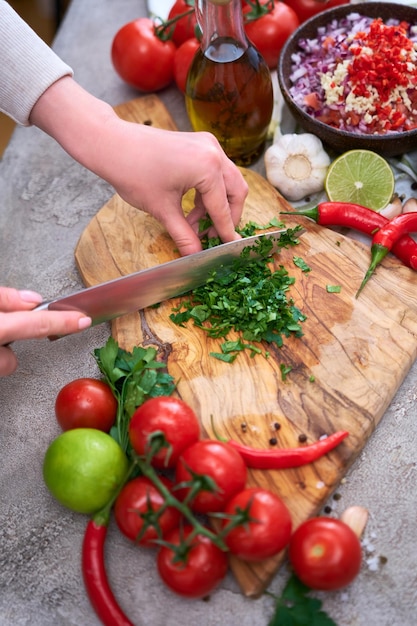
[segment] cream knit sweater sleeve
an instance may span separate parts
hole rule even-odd
[[[51,49],[19,16],[5,0],[0,0],[0,110],[21,125],[29,126],[29,117],[32,109],[39,98],[49,86],[65,75],[73,75],[72,69],[59,58]]]

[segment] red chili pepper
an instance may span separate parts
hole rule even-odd
[[[313,208],[281,213],[291,215],[301,215],[307,217],[324,226],[338,226],[351,228],[368,235],[373,235],[380,229],[390,223],[390,220],[379,213],[363,206],[351,203],[331,202],[324,202]],[[417,270],[417,243],[409,236],[403,234],[395,243],[392,247],[391,252],[407,266],[414,270]]]
[[[87,525],[82,548],[82,569],[84,581],[88,596],[93,607],[97,615],[105,626],[134,626],[132,622],[128,619],[119,606],[111,589],[108,580],[104,562],[104,547],[108,526],[108,515],[102,516],[98,515],[96,519],[90,520]]]
[[[371,248],[371,262],[359,289],[355,297],[357,297],[374,272],[377,266],[402,238],[411,232],[417,232],[417,212],[411,212],[398,215],[377,231],[373,237]]]
[[[242,444],[234,440],[228,440],[228,444],[234,447],[241,455],[248,467],[255,469],[271,470],[272,469],[282,469],[298,467],[312,462],[320,458],[340,444],[349,434],[347,431],[339,431],[312,444],[295,448],[276,449],[272,450],[268,449],[256,449]]]

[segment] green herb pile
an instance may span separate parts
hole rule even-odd
[[[187,298],[183,298],[178,308],[173,309],[170,320],[181,327],[190,321],[206,332],[210,338],[223,338],[227,340],[221,344],[221,353],[212,352],[210,355],[226,362],[233,362],[239,353],[244,350],[249,350],[252,356],[263,352],[266,357],[270,354],[259,347],[260,342],[274,343],[280,348],[283,344],[283,338],[293,334],[298,337],[302,336],[301,322],[306,319],[302,312],[296,307],[287,292],[295,280],[282,265],[275,271],[271,270],[270,262],[274,242],[269,239],[261,239],[253,246],[249,246],[233,261],[232,265],[214,270],[206,284],[192,291]],[[283,232],[276,244],[279,248],[297,245],[298,241],[296,235],[301,229],[297,227]],[[259,225],[251,223],[239,233],[246,237],[253,235]],[[238,332],[241,336],[238,340],[228,341],[227,337],[232,330]],[[207,240],[206,247],[212,247],[213,241]],[[254,249],[259,256],[251,259]],[[266,228],[276,224],[271,222]]]

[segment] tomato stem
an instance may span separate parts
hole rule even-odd
[[[201,524],[194,515],[189,507],[175,497],[163,483],[156,472],[151,465],[147,463],[142,457],[136,457],[135,462],[145,477],[146,476],[153,483],[164,498],[165,506],[175,507],[190,523],[194,529],[194,534],[200,534],[207,537],[218,547],[222,550],[227,552],[227,548],[221,536],[211,531]]]
[[[258,0],[246,0],[246,4],[250,6],[251,10],[244,14],[244,22],[249,23],[257,20],[270,13],[274,10],[275,6],[275,0],[268,0],[263,4]]]
[[[167,41],[172,39],[175,25],[179,20],[194,13],[194,3],[187,2],[191,8],[183,13],[179,14],[168,20],[163,21],[159,24],[155,25],[154,31],[156,36],[162,41]]]

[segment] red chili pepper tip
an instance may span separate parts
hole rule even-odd
[[[104,626],[134,626],[124,613],[118,604],[109,584],[104,561],[104,546],[107,533],[107,524],[93,519],[88,522],[84,537],[82,549],[82,569],[84,582],[87,593],[94,610]]]

